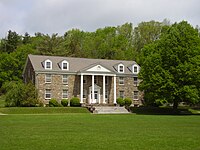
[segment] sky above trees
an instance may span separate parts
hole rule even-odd
[[[171,1],[167,0],[19,0],[0,0],[0,20],[1,24],[0,33],[0,38],[5,37],[8,30],[12,30],[24,35],[25,31],[30,34],[34,34],[36,32],[40,32],[46,34],[58,33],[62,34],[68,30],[74,28],[78,28],[85,31],[94,31],[98,28],[109,26],[115,26],[123,24],[126,22],[131,22],[135,26],[139,23],[143,21],[148,21],[152,20],[161,21],[166,18],[172,22],[178,22],[182,20],[186,20],[194,26],[200,25],[200,10],[199,8],[200,4],[200,0],[175,0]]]

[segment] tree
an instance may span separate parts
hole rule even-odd
[[[21,35],[20,37],[17,33],[10,30],[9,29],[7,38],[3,39],[1,45],[0,49],[3,53],[4,52],[10,53],[16,50],[17,46],[21,44],[22,42]]]
[[[6,97],[5,102],[6,102],[6,106],[11,107],[17,107],[21,106],[25,107],[29,106],[36,106],[39,102],[37,98],[37,91],[33,84],[32,83],[26,84],[25,84],[20,81],[16,81],[18,82],[10,81],[12,82],[7,82],[3,85],[3,89],[6,93]]]
[[[143,54],[146,58],[140,72],[139,76],[143,80],[139,87],[139,88],[145,92],[145,101],[150,104],[154,103],[155,101],[162,100],[166,100],[170,103],[174,103],[173,104],[174,109],[177,109],[179,102],[185,102],[194,104],[200,101],[200,75],[199,77],[200,69],[200,39],[197,31],[190,25],[185,21],[181,21],[183,22],[173,24],[166,32],[166,33],[161,36],[160,40],[154,42],[143,49]]]

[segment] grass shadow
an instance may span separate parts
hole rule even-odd
[[[168,107],[162,107],[164,108],[158,107],[130,107],[131,112],[136,114],[149,115],[200,115],[200,113],[197,111],[192,110],[194,109],[183,108],[179,108],[176,110],[172,109],[174,108]]]

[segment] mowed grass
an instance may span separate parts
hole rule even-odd
[[[6,107],[4,108],[0,108],[0,113],[7,114],[57,114],[74,113],[89,113],[88,109],[87,108],[79,107],[12,107],[8,108],[10,107]]]
[[[13,149],[18,150],[64,150],[68,149],[75,150],[79,149],[84,150],[102,149],[111,150],[185,150],[200,150],[200,116],[173,116],[163,115],[165,116],[157,115],[136,115],[132,114],[124,115],[97,115],[86,113],[68,113],[64,114],[51,114],[45,115],[41,114],[31,115],[27,114],[3,115],[0,116],[0,150],[9,150]]]

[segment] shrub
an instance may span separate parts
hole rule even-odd
[[[5,93],[6,91],[5,98],[5,106],[10,107],[33,107],[37,105],[39,103],[37,95],[37,91],[33,84],[31,83],[25,84],[20,81],[10,81],[12,82],[7,82],[2,86],[2,90],[3,89]]]
[[[49,101],[49,107],[59,107],[60,106],[57,100],[53,98]]]
[[[132,104],[132,100],[129,98],[125,98],[124,100],[125,106],[130,106]]]
[[[79,107],[80,105],[81,107],[80,102],[79,98],[75,97],[73,97],[70,101],[70,106],[75,107]]]
[[[67,107],[68,105],[68,100],[67,99],[63,99],[62,98],[61,103],[64,107]]]
[[[119,106],[124,106],[125,104],[125,100],[124,102],[123,98],[117,98],[116,102],[117,100],[117,104],[121,105]]]

